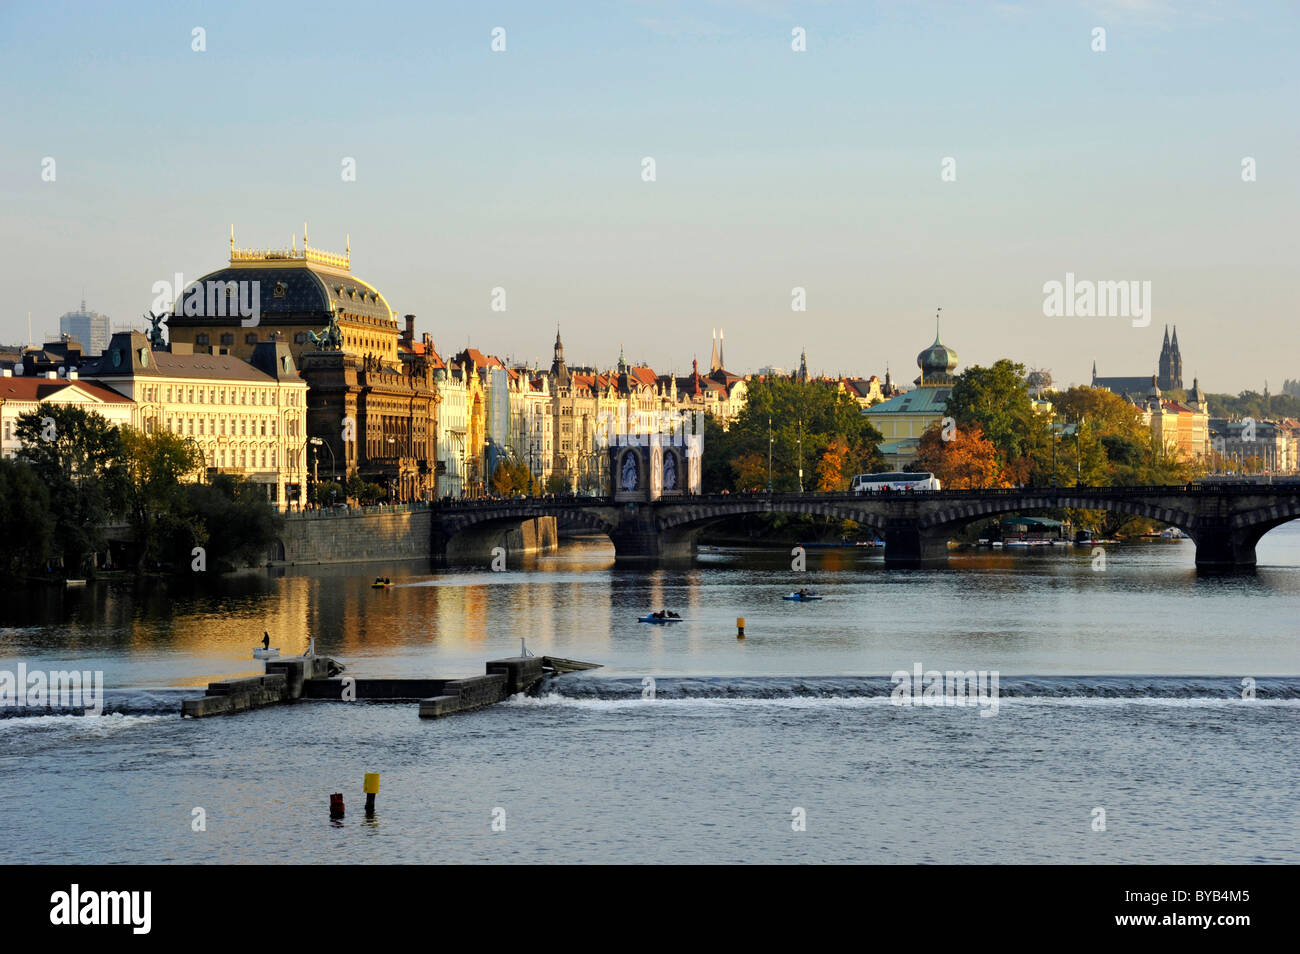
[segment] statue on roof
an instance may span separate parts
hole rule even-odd
[[[152,349],[161,350],[167,345],[162,330],[162,326],[165,322],[167,315],[163,314],[156,315],[150,311],[143,316],[150,324],[150,330],[147,335]]]
[[[306,332],[312,344],[322,351],[342,351],[342,336],[338,321],[339,311],[331,312],[329,324],[320,334],[310,331]]]

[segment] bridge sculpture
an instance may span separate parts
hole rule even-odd
[[[693,557],[698,533],[709,524],[740,515],[770,513],[807,514],[851,520],[877,531],[885,539],[885,564],[896,566],[927,565],[946,561],[950,536],[968,524],[1004,514],[1071,508],[1112,511],[1155,520],[1179,528],[1196,543],[1196,567],[1205,571],[1253,569],[1256,543],[1268,530],[1300,516],[1300,483],[1266,485],[1194,484],[1183,486],[1000,489],[878,494],[806,493],[686,495],[643,502],[590,498],[522,498],[506,500],[456,500],[434,504],[432,516],[432,551],[435,563],[446,565],[449,542],[463,535],[485,535],[541,517],[555,517],[560,526],[609,535],[619,562]]]

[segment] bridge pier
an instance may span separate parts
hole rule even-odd
[[[616,562],[655,562],[663,560],[678,560],[689,561],[694,559],[699,528],[675,528],[664,531],[657,529],[652,515],[638,512],[635,516],[629,516],[613,531],[608,534],[614,546]]]
[[[1256,544],[1260,535],[1246,531],[1223,528],[1200,528],[1194,534],[1196,547],[1195,561],[1198,572],[1212,573],[1251,572],[1256,568]]]
[[[920,529],[913,520],[888,521],[884,531],[885,548],[884,561],[887,566],[900,567],[938,566],[947,564],[949,533],[945,530]]]

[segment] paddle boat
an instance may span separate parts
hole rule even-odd
[[[681,617],[669,611],[664,611],[656,613],[651,613],[638,618],[638,622],[649,623],[662,624],[678,622],[682,621]]]
[[[783,596],[782,599],[789,601],[814,601],[823,599],[824,598],[814,592],[801,590]]]
[[[378,589],[391,587],[393,584],[389,578],[376,578],[374,582],[371,584],[371,588],[374,588]]]

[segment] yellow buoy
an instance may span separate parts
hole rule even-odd
[[[737,631],[737,638],[744,638],[745,634],[745,617],[739,617],[736,619]]]
[[[364,784],[363,789],[365,794],[378,794],[380,785],[380,775],[377,773],[366,773],[364,776]]]

